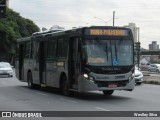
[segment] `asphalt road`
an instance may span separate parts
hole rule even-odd
[[[135,87],[134,91],[131,92],[127,91],[115,91],[113,95],[111,96],[104,96],[101,92],[97,91],[85,93],[78,94],[74,94],[72,97],[68,97],[60,94],[58,91],[54,90],[55,91],[47,90],[39,90],[41,89],[34,90],[30,89],[27,87],[27,83],[23,83],[17,80],[15,77],[11,78],[2,78],[1,76],[0,81],[0,111],[160,111],[160,86],[158,85],[144,84]],[[76,119],[83,119],[81,118],[73,118]],[[87,118],[87,120],[89,120],[92,118]],[[58,120],[62,118],[56,118]],[[127,118],[123,118],[123,120],[125,119],[127,120]],[[100,119],[105,119],[106,120],[106,118],[102,118]],[[110,118],[111,120],[115,118]],[[69,118],[64,118],[67,119],[71,119]],[[96,119],[98,118],[94,118],[92,119]],[[156,119],[158,120],[158,118],[154,118]],[[52,118],[47,118],[50,119]]]

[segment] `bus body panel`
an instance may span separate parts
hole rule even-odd
[[[47,76],[46,81],[46,85],[50,87],[60,88],[60,78],[62,74],[65,74],[68,79],[68,62],[67,64],[66,60],[61,60],[59,61],[54,62],[54,67],[52,71],[50,71],[46,70],[46,75],[47,73],[46,78]]]
[[[52,87],[59,87],[59,85],[58,81],[57,81],[59,77],[58,78],[57,69],[58,69],[56,60],[55,60],[51,62],[46,62],[46,85]]]
[[[106,90],[123,90],[132,91],[133,90],[135,85],[134,86],[135,82],[135,79],[134,79],[130,82],[125,85],[127,86],[118,87],[114,88],[102,87],[98,87],[97,84],[96,84],[93,82],[86,79],[82,76],[80,76],[79,79],[78,91],[81,92],[92,91],[97,90],[101,91]]]
[[[93,79],[87,79],[82,75],[79,76],[78,81],[78,91],[81,92],[96,90],[101,90],[99,91],[108,90],[127,90],[132,91],[134,88],[135,80],[134,76],[133,78],[129,78],[132,76],[132,73],[130,72],[126,74],[110,75],[99,74],[91,73],[88,75],[93,77]],[[109,87],[109,83],[111,85],[116,85],[116,88],[115,86]],[[120,78],[119,76],[125,76],[124,78]]]

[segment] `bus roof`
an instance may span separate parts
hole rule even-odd
[[[23,42],[33,40],[37,38],[41,38],[39,39],[46,37],[46,36],[50,36],[50,37],[62,35],[68,34],[72,35],[70,34],[76,34],[76,33],[80,35],[91,35],[87,32],[86,32],[87,30],[94,29],[98,30],[98,29],[102,30],[104,29],[119,30],[125,30],[131,32],[130,28],[125,27],[109,26],[90,26],[90,27],[74,28],[75,29],[65,30],[54,30],[43,32],[37,32],[32,34],[32,36],[18,39],[17,42]],[[92,35],[102,35],[104,34],[104,35],[106,34],[107,36],[109,32],[107,31],[94,31],[96,32]],[[114,32],[116,35],[115,31]],[[103,33],[103,34],[99,34],[102,33]]]

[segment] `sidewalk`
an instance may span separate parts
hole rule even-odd
[[[160,85],[160,74],[152,74],[151,72],[151,74],[147,71],[142,71],[143,75],[144,75],[143,80],[144,80],[143,83],[151,84],[155,84]]]

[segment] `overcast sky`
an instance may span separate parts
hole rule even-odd
[[[112,20],[113,16],[113,11],[115,11],[115,26],[121,26],[128,25],[128,23],[136,23],[136,26],[140,28],[140,39],[142,47],[148,49],[148,44],[150,44],[152,40],[153,41],[157,41],[160,46],[160,0],[10,0],[9,7],[12,9],[17,12],[22,16],[26,18],[28,18],[34,21],[40,28],[45,27],[48,29],[52,26],[54,25],[58,25],[67,29],[69,29],[73,27],[85,26],[98,25],[107,25],[112,26],[113,22]],[[93,17],[98,17],[96,18]]]

